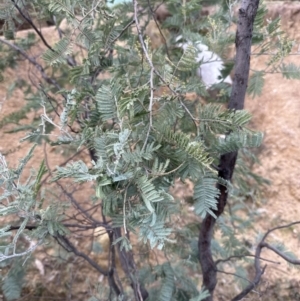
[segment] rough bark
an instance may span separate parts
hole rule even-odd
[[[250,67],[251,45],[253,27],[254,19],[256,15],[259,4],[259,0],[242,0],[239,12],[239,16],[235,41],[236,47],[235,72],[230,99],[228,106],[229,109],[240,110],[244,109],[244,103],[248,81]],[[205,299],[205,301],[213,301],[213,295],[217,282],[217,269],[211,253],[211,241],[213,236],[213,232],[216,220],[211,215],[207,215],[203,220],[199,234],[198,246],[199,250],[199,259],[202,270],[203,278],[203,287],[207,289],[210,293],[210,296]],[[219,176],[230,181],[232,177],[238,152],[226,153],[220,157],[219,170]],[[217,209],[215,213],[218,218],[223,213],[226,203],[228,195],[226,187],[219,185],[220,194],[218,201]]]

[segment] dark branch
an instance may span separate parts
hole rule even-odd
[[[262,243],[261,246],[262,249],[264,247],[269,249],[271,250],[288,262],[295,265],[300,265],[300,260],[291,258],[290,257],[285,255],[284,253],[267,243]]]
[[[239,275],[235,273],[227,272],[228,271],[217,270],[218,273],[222,273],[227,275],[231,275],[235,277],[237,277],[246,281],[249,282],[254,285],[254,283],[253,283],[248,279]]]
[[[110,275],[109,282],[111,287],[118,287],[119,291],[119,295],[120,294],[124,295],[124,292],[123,287],[121,281],[119,281],[118,273],[116,267],[116,252],[115,247],[113,244],[114,236],[114,232],[112,231],[107,233],[109,237],[110,245],[111,247],[109,251],[109,271]],[[115,278],[117,279],[119,286],[117,286],[117,284],[115,280]]]
[[[89,209],[87,210],[85,210],[73,196],[71,192],[70,194],[58,181],[54,182],[58,185],[63,192],[69,199],[74,206],[82,215],[86,217],[86,219],[93,223],[93,224],[107,228],[107,230],[111,230],[111,228],[108,229],[108,225],[94,218],[92,215],[88,214]]]
[[[41,74],[43,79],[48,83],[52,84],[57,90],[61,90],[61,86],[52,78],[47,76],[45,72],[43,67],[33,58],[27,55],[27,53],[16,45],[9,42],[5,40],[1,39],[0,38],[0,42],[8,46],[13,49],[19,53],[33,65]]]
[[[232,259],[242,259],[246,257],[254,257],[255,259],[255,255],[250,254],[246,254],[244,255],[237,255],[229,256],[228,258],[224,259],[219,259],[215,261],[215,265],[217,266],[218,264],[227,262],[231,260]],[[264,261],[269,262],[276,264],[280,264],[280,262],[276,262],[265,258],[260,257],[259,259]]]
[[[122,30],[118,35],[118,36],[115,37],[110,44],[113,45],[125,32],[131,25],[135,23],[135,20],[134,19],[130,21]]]
[[[256,287],[259,283],[264,272],[266,268],[266,266],[265,265],[262,269],[260,265],[260,260],[259,260],[261,252],[262,247],[261,249],[260,243],[257,247],[255,255],[255,262],[254,264],[256,273],[254,278],[252,282],[239,294],[230,301],[237,301],[242,299]]]
[[[258,285],[262,276],[263,275],[266,268],[266,266],[264,266],[261,270],[260,266],[259,269],[255,276],[254,280],[238,295],[231,300],[232,301],[237,301],[242,299]]]
[[[248,83],[250,66],[251,46],[253,27],[254,20],[256,15],[260,0],[244,0],[241,2],[241,6],[239,10],[239,18],[238,22],[235,42],[236,48],[236,53],[234,73],[234,78],[233,82],[231,95],[228,107],[229,109],[240,110],[244,109],[244,102]]]
[[[107,228],[107,225],[85,225],[75,224],[63,223],[61,224],[67,228],[76,228],[86,230],[96,229],[97,227],[102,226],[103,228]],[[24,229],[32,231],[38,228],[38,225],[26,225]],[[15,230],[19,230],[21,226],[19,225],[15,226],[11,226],[5,231],[7,232]]]
[[[42,33],[36,26],[33,22],[31,18],[24,13],[14,0],[11,0],[13,3],[15,7],[19,12],[21,16],[25,19],[27,23],[31,26],[41,39],[43,43],[47,48],[53,52],[56,52],[48,43],[44,37]],[[68,56],[67,58],[67,62],[69,66],[75,66],[77,65],[75,59]]]
[[[248,81],[250,65],[251,43],[254,19],[259,5],[259,0],[242,0],[239,12],[239,17],[236,35],[236,50],[235,73],[230,100],[228,106],[229,109],[240,110],[244,108],[244,103]],[[203,220],[199,234],[198,244],[199,252],[199,259],[202,270],[203,280],[203,286],[210,292],[210,296],[205,299],[205,301],[213,301],[213,295],[217,282],[217,272],[216,265],[213,259],[211,251],[211,242],[213,235],[213,230],[216,222],[215,218],[208,214]],[[226,180],[231,181],[238,153],[236,152],[231,152],[221,156],[219,166],[219,171],[218,176]],[[228,194],[226,187],[222,185],[218,184],[218,189],[221,191],[218,199],[217,209],[214,213],[218,217],[222,214],[226,205]],[[260,277],[255,280],[259,281]],[[257,253],[255,257],[259,257]]]
[[[277,226],[268,230],[263,237],[261,241],[264,242],[268,235],[272,232],[276,230],[287,228],[291,227],[292,226],[300,224],[300,221],[295,221],[297,222],[294,222],[280,226]]]
[[[127,276],[130,280],[131,282],[131,286],[134,292],[135,298],[136,301],[142,301],[147,299],[149,295],[147,291],[140,281],[139,282],[136,266],[134,259],[133,252],[131,251],[127,251],[126,253],[125,249],[121,250],[120,247],[120,243],[118,243],[117,246],[119,252],[119,256],[122,268]],[[115,229],[115,231],[116,239],[121,237],[121,230],[122,229],[119,228]]]
[[[284,225],[275,227],[267,231],[257,246],[255,256],[255,261],[254,265],[255,269],[255,274],[256,272],[254,279],[251,284],[250,284],[239,294],[230,301],[237,301],[241,300],[258,285],[266,267],[265,267],[261,269],[260,264],[260,255],[262,251],[263,248],[268,248],[287,261],[293,264],[299,265],[300,264],[300,260],[293,259],[287,256],[283,253],[267,243],[265,241],[268,235],[272,232],[276,230],[285,228],[290,227],[297,224],[300,224],[300,220],[296,222],[291,223]]]
[[[151,0],[147,0],[148,2],[148,6],[150,10],[156,25],[162,38],[163,38],[166,51],[166,53],[169,59],[170,59],[170,56],[168,48],[166,39],[164,35],[161,30],[160,26],[159,26],[157,18],[155,12],[152,8],[150,1]]]
[[[19,12],[21,16],[25,19],[27,23],[31,26],[41,39],[46,47],[52,51],[55,52],[55,50],[49,45],[40,31],[33,22],[30,17],[26,16],[19,6],[17,4],[15,1],[16,0],[11,0],[15,7]]]
[[[14,230],[18,230],[20,229],[20,225],[16,226],[10,226],[10,228],[9,228],[4,232],[8,232]],[[30,230],[30,231],[32,230],[37,229],[38,226],[34,225],[26,225],[24,229]]]
[[[57,234],[54,237],[57,241],[66,251],[74,253],[75,255],[80,257],[84,259],[93,267],[99,272],[105,276],[108,276],[108,271],[107,271],[102,268],[93,260],[90,257],[83,253],[77,250],[77,248],[64,236]]]

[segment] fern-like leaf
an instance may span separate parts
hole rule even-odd
[[[154,208],[152,204],[152,203],[157,202],[159,202],[163,200],[163,198],[155,189],[154,185],[148,180],[146,176],[143,176],[138,179],[137,178],[137,183],[140,190],[141,191],[141,195],[146,206],[148,210],[152,213],[154,212]]]
[[[260,96],[262,92],[262,89],[264,85],[264,72],[262,71],[256,71],[250,76],[249,80],[247,92],[250,95],[254,98],[256,96]]]
[[[174,272],[170,264],[167,263],[163,265],[163,270],[164,278],[162,284],[162,285],[159,296],[159,301],[169,301],[173,300],[172,298],[174,291],[175,287],[175,283],[174,276],[175,278]]]
[[[212,146],[212,149],[216,150],[217,152],[221,154],[233,152],[238,150],[242,148],[255,147],[257,147],[261,145],[263,138],[263,133],[259,132],[252,132],[240,131],[238,132],[233,132],[228,135],[224,138],[225,137],[220,137],[218,138],[216,143]]]
[[[211,164],[213,160],[209,155],[205,148],[205,147],[203,143],[199,141],[194,141],[187,135],[183,133],[179,132],[175,132],[175,133],[171,130],[167,128],[162,130],[163,132],[163,138],[168,141],[175,144],[175,146],[179,148],[185,152],[192,158],[193,158],[198,162],[200,163],[203,169],[207,169],[211,170],[210,164]]]
[[[300,79],[300,67],[292,63],[286,64],[283,63],[280,69],[284,78],[291,79]]]
[[[194,199],[196,200],[195,205],[195,213],[203,218],[205,217],[207,213],[211,215],[215,218],[216,218],[216,216],[213,211],[213,210],[217,210],[217,197],[218,197],[220,193],[219,189],[217,189],[216,185],[217,181],[215,178],[206,176],[201,179],[195,184],[194,191]]]
[[[21,296],[22,286],[24,279],[25,273],[24,266],[19,262],[18,264],[14,264],[11,269],[7,276],[5,278],[2,284],[2,290],[7,301],[11,301],[19,299]]]
[[[117,117],[117,110],[115,101],[115,97],[116,97],[112,92],[111,87],[107,85],[102,85],[98,90],[97,94],[96,95],[96,100],[98,104],[97,106],[99,111],[101,115],[101,118],[103,121],[111,119]]]
[[[72,46],[73,46],[69,38],[65,37],[64,36],[58,43],[57,42],[53,48],[53,50],[49,49],[44,53],[42,57],[47,64],[52,65],[63,63],[66,59],[64,57],[71,54],[72,52]]]
[[[185,50],[183,54],[180,59],[175,68],[175,70],[183,71],[188,72],[186,71],[190,71],[195,68],[196,64],[196,55],[197,51],[195,47],[192,45],[188,45]]]
[[[205,300],[208,296],[209,298],[210,294],[207,290],[203,289],[202,289],[197,296],[190,299],[189,301],[200,301]]]

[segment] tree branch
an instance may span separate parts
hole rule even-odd
[[[57,180],[56,183],[60,188],[63,192],[69,199],[75,208],[88,220],[95,225],[104,227],[108,230],[110,231],[113,229],[105,223],[104,223],[94,218],[92,215],[88,214],[89,209],[87,210],[85,210],[77,200],[73,197],[72,193],[69,193]]]
[[[31,26],[41,39],[46,47],[52,51],[55,52],[55,51],[47,42],[41,32],[32,21],[30,17],[26,16],[25,14],[18,5],[15,1],[16,0],[11,0],[15,7],[26,22]]]
[[[33,22],[30,16],[26,16],[26,15],[17,4],[15,1],[16,0],[11,0],[13,3],[15,7],[19,12],[21,16],[25,19],[27,23],[31,26],[41,39],[43,43],[47,48],[53,52],[56,52],[48,43],[44,37],[42,33],[36,26]],[[75,60],[74,59],[74,58],[68,56],[67,59],[67,61],[68,65],[73,67],[77,65]]]
[[[290,257],[285,255],[284,253],[267,243],[262,243],[261,246],[261,248],[267,248],[271,250],[278,255],[288,262],[295,265],[300,265],[300,260],[295,259],[291,258]]]
[[[236,50],[235,73],[230,100],[228,106],[229,109],[240,110],[244,108],[244,101],[248,82],[250,65],[251,43],[254,19],[259,5],[259,0],[243,0],[239,12],[239,18],[237,28],[235,44],[236,44]],[[217,270],[211,252],[211,242],[213,235],[213,230],[216,222],[215,218],[208,214],[203,220],[199,234],[198,244],[199,252],[199,259],[202,270],[203,280],[203,286],[210,292],[210,296],[205,299],[205,301],[213,301],[213,293],[217,283]],[[238,152],[232,152],[220,156],[219,171],[218,176],[226,180],[231,181],[237,157]],[[214,213],[218,217],[222,214],[226,205],[228,194],[226,187],[222,185],[218,184],[218,189],[221,191],[218,199],[217,209]]]
[[[117,246],[119,252],[119,256],[122,268],[127,276],[130,280],[131,282],[131,286],[134,292],[135,298],[136,301],[142,301],[147,299],[149,295],[147,291],[138,278],[138,273],[136,269],[136,265],[134,259],[133,252],[131,251],[127,251],[127,252],[123,249],[122,251],[120,248],[120,242]],[[117,239],[121,237],[121,230],[122,229],[118,228],[114,230],[116,238],[114,239]]]
[[[215,261],[215,265],[217,266],[218,264],[227,262],[231,260],[232,259],[243,259],[245,257],[254,257],[255,259],[255,255],[250,254],[246,254],[244,255],[237,255],[229,256],[228,258],[224,259],[220,259]],[[259,259],[264,261],[269,262],[276,264],[280,264],[280,262],[273,261],[265,258],[260,257]]]
[[[57,90],[61,90],[61,86],[52,78],[47,76],[45,72],[43,67],[33,58],[27,55],[27,53],[22,49],[18,47],[18,46],[7,41],[2,39],[0,39],[0,43],[2,43],[8,46],[12,49],[13,49],[19,53],[33,65],[41,74],[43,79],[48,83],[52,84]]]
[[[258,285],[266,267],[265,267],[261,269],[260,264],[260,255],[262,251],[263,248],[268,248],[287,261],[293,264],[299,265],[300,264],[300,260],[293,259],[287,256],[283,253],[267,243],[265,243],[265,241],[268,235],[272,232],[276,230],[285,228],[290,227],[297,224],[300,224],[300,220],[296,222],[291,223],[284,225],[275,227],[267,231],[257,246],[255,256],[255,261],[254,265],[256,273],[254,279],[251,284],[248,285],[244,290],[231,300],[232,301],[237,301],[241,300]]]
[[[277,226],[268,230],[263,237],[261,241],[264,242],[262,241],[266,241],[265,240],[270,233],[276,230],[287,228],[288,228],[292,226],[300,224],[300,221],[295,221],[297,222],[294,222],[287,224],[279,226]]]
[[[66,237],[61,235],[57,233],[54,237],[57,241],[66,251],[74,253],[75,255],[80,257],[84,259],[93,267],[99,272],[105,276],[107,276],[109,275],[108,271],[107,271],[102,268],[93,260],[90,257],[83,253],[77,250],[77,249]]]
[[[164,44],[166,52],[168,58],[170,59],[169,49],[168,48],[166,39],[158,23],[158,22],[155,12],[152,7],[150,1],[151,0],[147,0],[148,4],[148,6],[153,17],[155,23],[158,29],[160,34],[164,41]]]

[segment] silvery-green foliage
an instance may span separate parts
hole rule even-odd
[[[18,299],[21,297],[22,286],[24,282],[25,271],[25,267],[24,266],[20,260],[18,260],[12,267],[8,274],[2,279],[2,284],[1,288],[5,297],[6,297],[6,300],[11,301]]]

